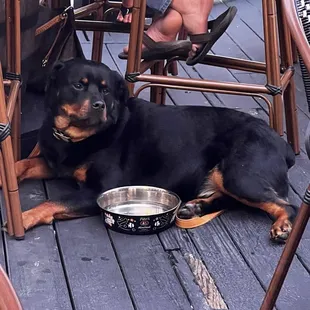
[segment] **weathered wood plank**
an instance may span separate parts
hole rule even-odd
[[[238,249],[256,276],[265,288],[267,288],[272,277],[276,266],[284,247],[272,243],[269,239],[269,232],[272,222],[268,216],[261,212],[256,212],[243,210],[239,210],[234,212],[227,212],[220,217],[222,221],[229,231],[229,233]],[[310,283],[310,276],[296,256],[291,266],[290,271],[286,279],[277,302],[277,309],[281,310],[300,309],[305,309],[309,303],[310,297],[307,293]]]
[[[185,289],[193,309],[201,310],[222,309],[227,309],[226,305],[222,302],[222,298],[216,305],[216,307],[211,307],[207,302],[207,297],[213,294],[207,291],[203,292],[200,287],[204,284],[206,286],[206,277],[201,271],[205,270],[200,266],[204,266],[201,260],[197,260],[193,255],[188,254],[188,259],[191,259],[192,263],[192,269],[199,272],[198,276],[194,276],[192,271],[185,259],[179,251],[172,251],[170,255],[171,255],[172,262],[175,270],[182,284]]]
[[[304,194],[307,187],[309,183],[310,177],[310,162],[308,158],[304,153],[300,153],[300,155],[296,156],[296,164],[290,169],[288,174],[290,182],[295,191],[302,197]]]
[[[169,239],[174,241],[165,243],[166,250],[172,250],[176,243],[181,251],[184,257],[187,257],[192,254],[194,258],[202,260],[210,274],[229,309],[258,309],[264,295],[264,291],[260,284],[235,245],[232,239],[229,235],[226,228],[218,218],[200,227],[188,231],[174,227],[164,232],[171,235]]]
[[[299,260],[300,260],[310,274],[310,222],[308,222],[308,224],[302,237],[302,239],[297,250],[297,256]],[[301,204],[301,200],[299,196],[294,192],[291,190],[289,193],[289,199],[291,203],[299,207]],[[294,273],[292,272],[291,272],[293,277]]]
[[[41,226],[27,232],[24,240],[18,241],[6,235],[5,236],[7,246],[8,264],[10,278],[24,308],[36,310],[48,309],[52,310],[59,309],[72,309],[71,303],[59,253],[54,231],[53,226]],[[21,202],[23,210],[28,210],[46,199],[42,181],[24,181],[20,187],[20,192]]]
[[[227,309],[227,306],[221,295],[215,282],[194,245],[187,233],[185,229],[180,229],[175,226],[160,235],[161,242],[162,242],[165,249],[170,251],[177,261],[177,262],[181,261],[183,265],[188,264],[184,268],[189,268],[192,273],[192,277],[194,277],[194,281],[200,288],[203,294],[201,297],[200,293],[197,297],[199,297],[199,301],[201,304],[206,304],[213,309]],[[179,246],[179,251],[174,250],[175,245]],[[181,277],[182,273],[178,276]],[[204,298],[200,301],[201,298]],[[181,252],[181,254],[177,253]]]
[[[171,265],[168,254],[164,250],[157,236],[156,235],[142,236],[131,236],[110,231],[110,234],[117,256],[132,297],[134,301],[136,308],[141,310],[148,309],[190,309],[190,303]]]
[[[262,18],[253,18],[253,16],[258,16],[262,14],[262,12],[256,7],[255,7],[251,4],[245,0],[230,0],[228,1],[223,1],[225,5],[229,7],[233,6],[237,7],[238,11],[237,14],[240,19],[256,34],[261,38],[265,37],[264,36]]]
[[[246,0],[247,2],[253,5],[253,7],[254,7],[260,11],[261,13],[262,11],[262,1],[260,0]]]
[[[175,226],[173,226],[168,229],[158,234],[161,242],[163,246],[166,251],[176,251],[181,249],[181,247],[178,241],[175,236],[175,230],[179,229]]]
[[[264,43],[259,36],[255,33],[241,20],[239,15],[237,14],[232,22],[226,31],[226,34],[233,39],[235,43],[243,52],[248,57],[254,60],[260,61],[264,61],[265,59],[264,47]],[[218,2],[213,8],[209,18],[215,18],[227,9],[226,5],[220,2]],[[214,47],[222,41],[222,37],[215,43]],[[221,54],[225,56],[227,51],[223,49]]]
[[[221,221],[218,218],[205,225],[195,229],[189,230],[189,234],[203,260],[211,274],[220,292],[229,308],[239,310],[259,309],[264,296],[264,291],[257,279],[234,244]]]
[[[132,303],[129,295],[120,269],[106,230],[100,216],[57,222],[55,226],[64,263],[67,277],[75,309],[102,309],[106,307],[117,310],[122,309],[133,309]],[[57,200],[61,195],[76,191],[71,182],[53,180],[46,182],[48,197],[53,200]]]

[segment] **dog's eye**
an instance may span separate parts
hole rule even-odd
[[[73,86],[76,90],[81,90],[85,87],[80,83],[74,83]]]
[[[109,93],[109,89],[105,87],[106,88],[102,88],[102,93],[105,95]]]

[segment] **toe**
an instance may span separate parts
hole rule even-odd
[[[130,23],[131,21],[131,15],[133,14],[129,14],[125,15],[123,22],[126,23]]]
[[[123,18],[124,19],[122,14],[120,13],[122,12],[119,12],[117,17],[117,21],[122,22],[123,22]]]
[[[195,57],[198,51],[200,46],[196,44],[193,44],[192,47],[191,51],[189,53],[189,57],[191,58]]]

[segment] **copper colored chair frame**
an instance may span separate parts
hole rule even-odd
[[[24,239],[24,229],[22,223],[21,208],[17,180],[15,172],[15,161],[20,158],[20,132],[21,110],[21,98],[20,94],[21,78],[21,49],[20,42],[21,38],[20,27],[20,4],[19,0],[5,0],[6,27],[6,45],[7,65],[6,63],[7,72],[4,79],[0,64],[0,119],[2,135],[0,159],[0,169],[7,222],[7,231],[10,236],[15,236],[16,239]],[[6,97],[5,88],[8,88],[8,95]]]
[[[262,85],[233,82],[214,81],[188,78],[166,76],[162,70],[162,75],[144,74],[146,68],[150,67],[143,61],[141,64],[141,45],[143,33],[143,27],[145,12],[146,0],[135,0],[134,3],[129,43],[129,51],[127,64],[126,77],[132,95],[134,95],[134,82],[144,82],[149,83],[149,88],[154,84],[162,88],[161,93],[165,92],[164,88],[188,89],[207,92],[222,92],[230,94],[238,94],[242,93],[249,96],[255,96],[258,94],[265,97],[269,95],[273,96],[273,102],[272,107],[273,113],[273,121],[269,124],[281,135],[283,135],[283,111],[285,108],[287,137],[288,141],[297,155],[300,151],[295,96],[295,85],[293,77],[294,73],[291,38],[290,32],[283,14],[283,0],[263,0],[263,16],[265,43],[265,53],[266,63],[212,55],[207,55],[205,59],[202,63],[215,66],[265,74],[267,78],[267,85]],[[173,60],[186,60],[179,57]],[[279,53],[281,56],[282,61],[280,64]],[[280,41],[280,50],[277,42]],[[279,31],[279,41],[277,34]],[[264,100],[268,103],[268,98]]]
[[[21,310],[23,309],[14,288],[11,283],[7,275],[1,266],[0,267],[0,309],[3,310]]]

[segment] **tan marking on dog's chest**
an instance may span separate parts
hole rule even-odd
[[[86,176],[88,168],[88,165],[83,165],[79,167],[74,171],[73,176],[77,181],[82,182],[86,182]]]

